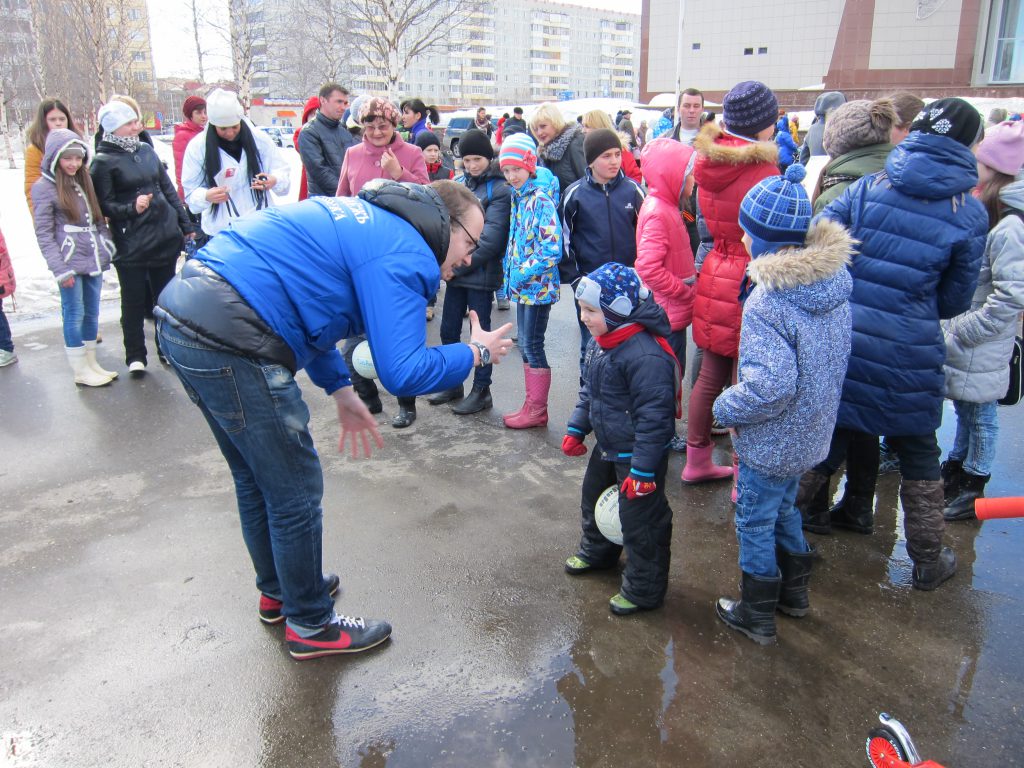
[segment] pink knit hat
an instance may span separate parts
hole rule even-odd
[[[393,126],[397,126],[399,119],[399,113],[395,106],[386,98],[376,97],[372,97],[367,100],[361,105],[358,115],[358,121],[362,123],[376,118],[380,118],[390,122]]]
[[[1006,121],[993,127],[988,130],[984,139],[979,145],[976,151],[976,156],[978,160],[998,172],[1015,177],[1024,166],[1024,122]]]

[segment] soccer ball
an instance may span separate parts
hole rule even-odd
[[[619,491],[617,485],[612,485],[601,493],[595,505],[595,520],[598,528],[604,537],[615,544],[623,545],[623,537],[619,513]]]
[[[363,340],[354,348],[352,355],[352,365],[356,373],[368,379],[374,379],[378,378],[374,362],[368,342],[369,341]]]

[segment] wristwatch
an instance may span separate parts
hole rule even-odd
[[[491,360],[491,354],[489,350],[486,346],[479,342],[472,340],[468,343],[479,350],[480,360],[476,367],[482,367],[490,364]]]

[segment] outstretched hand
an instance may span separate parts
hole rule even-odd
[[[370,438],[375,441],[378,449],[382,449],[384,444],[375,419],[366,406],[358,396],[351,385],[340,389],[333,393],[337,408],[340,428],[339,452],[346,453],[346,441],[350,442],[351,458],[360,458],[359,450],[361,446],[363,457],[368,458],[372,453]]]
[[[491,363],[499,363],[502,358],[506,356],[512,347],[511,339],[504,338],[505,334],[510,333],[513,327],[510,322],[492,331],[486,331],[481,328],[478,315],[473,309],[469,313],[470,329],[470,339],[483,345],[490,351]]]

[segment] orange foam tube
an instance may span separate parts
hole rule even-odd
[[[980,498],[975,501],[975,508],[976,516],[980,520],[1024,517],[1024,497],[1004,497],[1000,498]]]

